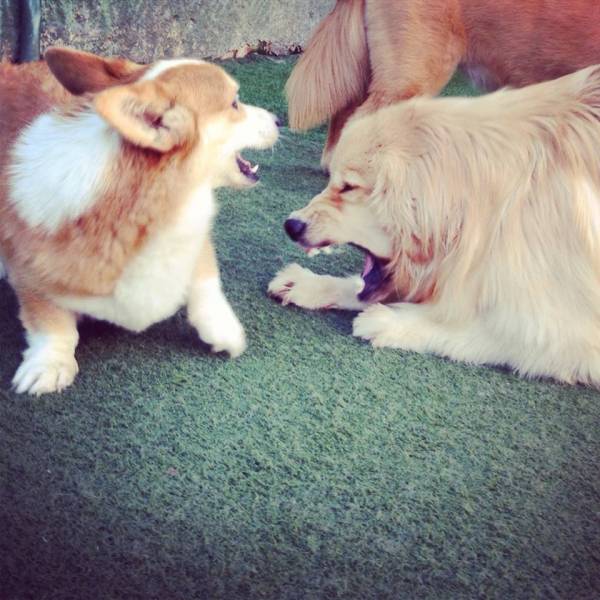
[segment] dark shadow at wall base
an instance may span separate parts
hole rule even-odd
[[[19,6],[19,18],[18,49],[17,62],[25,62],[39,60],[40,56],[40,33],[41,11],[41,0],[18,0]]]

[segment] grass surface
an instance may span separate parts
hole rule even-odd
[[[273,273],[292,260],[301,262],[320,272],[349,273],[358,269],[361,258],[350,251],[309,260],[283,237],[282,222],[291,209],[301,206],[326,183],[317,166],[324,134],[322,129],[302,137],[286,133],[275,151],[255,155],[262,164],[262,185],[245,194],[223,191],[216,235],[226,291],[248,332],[249,351],[235,362],[209,355],[180,315],[137,336],[103,323],[83,323],[77,357],[82,370],[74,385],[61,395],[34,399],[12,395],[8,387],[24,344],[14,297],[6,284],[0,284],[0,483],[0,599],[23,599],[362,598],[503,598],[598,598],[600,593],[600,500],[599,449],[600,397],[595,391],[545,382],[527,382],[500,370],[455,364],[439,358],[389,350],[376,350],[351,336],[351,312],[311,313],[275,304],[264,295]],[[292,63],[288,60],[252,59],[224,65],[241,81],[243,99],[285,114],[281,90]],[[459,79],[449,88],[455,93],[469,92]]]

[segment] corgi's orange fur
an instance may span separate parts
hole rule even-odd
[[[107,59],[72,50],[56,48],[47,51],[45,61],[21,66],[3,64],[0,69],[0,257],[20,304],[20,315],[29,343],[13,382],[16,391],[36,394],[59,391],[72,382],[78,370],[74,354],[78,338],[76,321],[79,314],[107,320],[137,332],[187,306],[189,319],[203,340],[215,350],[237,356],[246,348],[243,329],[223,294],[210,233],[215,210],[212,190],[220,186],[249,187],[256,181],[255,169],[238,154],[243,147],[265,148],[273,145],[278,137],[277,119],[265,110],[241,104],[237,99],[238,84],[218,66],[191,59],[172,60],[144,66],[121,59]]]

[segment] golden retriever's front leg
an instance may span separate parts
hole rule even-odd
[[[194,326],[202,340],[211,346],[213,352],[225,351],[232,357],[236,357],[242,354],[246,347],[246,342],[244,330],[232,309],[223,292],[215,253],[211,238],[207,238],[199,258],[194,279],[190,290],[187,308],[189,321]]]
[[[369,305],[359,300],[357,296],[365,284],[359,275],[345,278],[335,277],[324,275],[319,275],[295,263],[286,267],[278,273],[268,286],[268,294],[285,305],[290,303],[309,310],[328,309],[361,310]]]
[[[434,325],[428,318],[428,311],[421,305],[405,303],[400,303],[391,305],[379,304],[372,305],[355,318],[353,324],[353,335],[369,340],[374,347],[388,347],[423,352],[431,351],[431,339],[435,336]]]
[[[61,391],[72,383],[78,372],[78,365],[73,354],[79,339],[75,314],[60,308],[47,299],[34,293],[17,291],[20,304],[20,318],[26,330],[28,347],[23,354],[23,359],[12,381],[13,387],[17,393],[27,393],[34,395]]]
[[[370,341],[374,347],[386,347],[402,349],[422,353],[432,353],[448,357],[454,360],[477,364],[508,362],[507,357],[502,354],[501,344],[488,333],[483,325],[477,320],[451,324],[444,323],[435,318],[432,305],[425,304],[397,303],[388,305],[380,304],[372,305],[355,318],[353,324],[353,335]]]

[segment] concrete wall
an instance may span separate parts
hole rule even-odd
[[[155,0],[151,1],[133,0],[42,0],[41,50],[51,45],[64,45],[108,55],[124,55],[138,61],[146,62],[162,57],[180,56],[219,57],[240,56],[258,47],[276,54],[284,54],[303,45],[320,19],[332,9],[336,0]],[[4,5],[8,0],[0,0]]]
[[[17,3],[12,0],[0,0],[0,59],[5,58],[11,59],[16,56],[18,40],[17,36],[18,26],[18,16]]]

